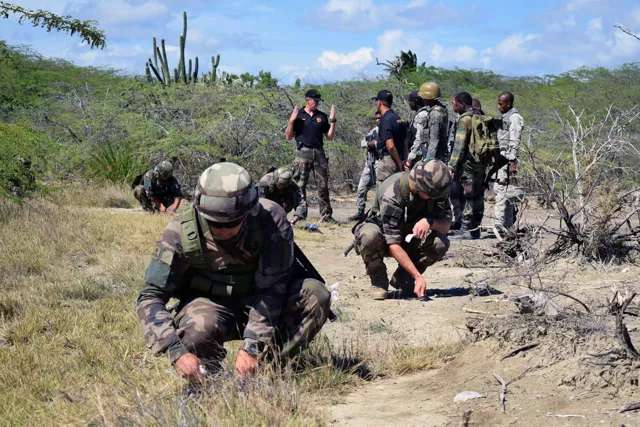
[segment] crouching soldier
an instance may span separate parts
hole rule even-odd
[[[293,210],[297,209],[302,199],[302,192],[292,178],[293,174],[291,170],[285,167],[282,167],[268,173],[261,178],[259,185],[260,197],[268,199],[280,205],[287,214]]]
[[[248,172],[236,164],[225,162],[210,166],[201,176],[196,187],[192,206],[167,225],[145,274],[145,284],[137,300],[137,311],[148,347],[156,353],[167,353],[179,374],[196,383],[203,380],[200,366],[213,370],[218,369],[226,354],[223,344],[228,340],[241,339],[245,342],[235,361],[235,370],[238,375],[252,374],[265,359],[290,358],[313,339],[326,321],[330,307],[330,294],[320,281],[308,278],[294,267],[294,246],[292,229],[282,208],[273,202],[258,197],[258,192]],[[176,316],[172,317],[165,307],[171,296],[179,299]]]
[[[162,213],[175,214],[183,197],[180,185],[175,177],[173,177],[173,167],[171,163],[167,161],[162,161],[157,166],[146,173],[143,178],[143,184],[137,185],[134,189],[134,196],[140,203],[144,210],[152,213],[158,211]]]
[[[356,248],[362,257],[372,284],[372,297],[378,301],[386,298],[389,285],[402,291],[404,295],[416,295],[423,298],[426,291],[426,283],[422,275],[427,267],[442,259],[449,248],[449,242],[446,235],[450,228],[452,216],[448,197],[451,183],[451,175],[446,165],[438,160],[422,161],[417,163],[412,170],[394,174],[382,183],[377,191],[371,214],[364,223],[357,225],[354,230]],[[399,265],[389,282],[384,257],[394,257]]]

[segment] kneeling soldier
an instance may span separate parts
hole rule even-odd
[[[383,182],[378,189],[371,213],[365,222],[355,227],[354,231],[356,248],[362,257],[373,288],[373,299],[382,300],[386,298],[389,284],[409,295],[425,296],[426,283],[422,275],[427,267],[442,259],[450,246],[446,235],[449,230],[452,216],[448,197],[451,181],[451,175],[446,165],[439,160],[419,161],[412,170],[394,174]],[[386,266],[383,260],[385,256],[392,256],[400,264],[389,282]],[[412,234],[414,236],[408,241],[407,236]]]
[[[236,164],[225,162],[210,166],[201,176],[196,187],[192,207],[170,222],[164,232],[145,274],[145,284],[137,300],[137,311],[148,347],[157,353],[167,353],[178,373],[196,383],[202,381],[201,365],[215,371],[226,354],[223,344],[228,340],[243,339],[245,344],[235,360],[235,371],[240,375],[253,374],[264,356],[288,358],[294,355],[316,335],[327,319],[330,305],[330,294],[320,281],[308,278],[294,267],[294,245],[292,229],[282,208],[271,201],[259,198],[257,190],[248,172]],[[180,300],[175,318],[167,311],[166,304],[172,296]]]
[[[173,167],[171,163],[167,161],[162,161],[154,168],[145,173],[143,180],[143,184],[136,186],[134,190],[134,197],[138,200],[145,211],[152,212],[157,211],[171,215],[175,214],[183,197],[180,185],[177,180],[173,175]]]
[[[285,167],[281,167],[274,171],[268,173],[262,177],[258,185],[261,197],[271,200],[278,204],[284,209],[287,214],[293,210],[298,208],[302,199],[302,194],[299,188],[292,178],[293,174],[291,170]]]

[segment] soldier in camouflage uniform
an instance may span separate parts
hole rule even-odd
[[[365,211],[367,194],[369,190],[375,187],[376,183],[377,151],[376,147],[378,138],[378,124],[380,120],[380,113],[376,111],[374,118],[376,125],[366,136],[361,142],[361,148],[367,148],[367,153],[365,162],[358,185],[357,192],[357,202],[356,200],[357,213],[347,218],[350,221],[359,221],[365,219]]]
[[[314,172],[318,194],[320,215],[325,222],[336,223],[332,216],[333,211],[330,202],[328,184],[329,177],[328,162],[324,149],[323,134],[330,140],[334,139],[336,126],[335,105],[331,106],[329,117],[323,112],[319,111],[317,107],[322,100],[319,91],[310,88],[305,94],[305,107],[301,109],[294,107],[285,132],[287,141],[295,138],[297,149],[293,167],[293,176],[302,192],[302,201],[296,211],[292,223],[306,219],[308,213],[307,200],[307,186],[311,173]]]
[[[302,199],[302,194],[299,188],[292,178],[293,175],[291,170],[285,167],[281,167],[272,172],[268,173],[261,178],[258,186],[260,193],[260,197],[268,199],[278,204],[284,209],[287,214],[293,210],[298,208]]]
[[[164,213],[175,214],[183,197],[180,185],[175,177],[173,177],[173,167],[171,163],[167,161],[162,161],[154,168],[145,173],[143,180],[143,184],[137,185],[134,189],[134,196],[140,203],[144,210],[152,213],[157,211]]]
[[[420,90],[416,92],[423,102],[424,106],[419,109],[413,121],[412,137],[410,153],[404,169],[408,170],[418,161],[422,159],[436,159],[446,162],[448,153],[447,143],[448,129],[449,124],[447,108],[439,100],[441,93],[439,86],[433,82],[428,82],[421,85]]]
[[[243,339],[244,344],[235,361],[235,371],[241,375],[253,373],[265,356],[285,359],[294,355],[316,335],[327,319],[330,306],[330,294],[320,281],[309,278],[294,268],[293,233],[283,209],[272,201],[258,198],[258,192],[248,172],[236,164],[225,162],[210,166],[201,176],[196,187],[192,206],[167,225],[145,274],[145,284],[137,300],[137,311],[148,347],[156,353],[167,353],[178,373],[196,383],[203,381],[200,366],[216,369],[226,354],[223,344],[228,340]],[[166,304],[172,296],[180,300],[175,318],[167,311]]]
[[[449,164],[454,181],[458,182],[461,187],[460,202],[463,207],[461,233],[453,237],[465,239],[480,239],[480,228],[484,212],[484,191],[485,169],[484,165],[477,163],[470,150],[471,139],[473,136],[471,118],[473,114],[481,114],[478,110],[473,109],[471,95],[466,92],[461,92],[454,97],[453,110],[460,115],[456,125],[456,130],[453,149]]]
[[[451,180],[451,175],[446,165],[438,160],[424,160],[417,163],[412,170],[394,174],[379,186],[370,216],[365,221],[354,228],[356,250],[362,257],[372,284],[373,299],[382,300],[386,298],[389,285],[401,290],[406,295],[424,296],[426,291],[426,283],[422,275],[427,267],[442,259],[450,246],[446,235],[451,224],[451,211],[448,198]],[[400,264],[389,282],[384,257],[392,256]],[[414,236],[407,243],[407,236],[411,234]]]

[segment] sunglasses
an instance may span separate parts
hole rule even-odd
[[[211,221],[207,221],[210,227],[217,228],[221,228],[228,229],[233,228],[239,225],[243,222],[244,218],[245,217],[243,217],[239,219],[231,222],[223,223],[215,222]]]

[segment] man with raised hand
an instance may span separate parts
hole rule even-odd
[[[259,198],[257,189],[248,172],[236,164],[224,162],[212,165],[201,175],[195,190],[192,206],[168,224],[145,273],[145,284],[137,299],[137,311],[147,345],[154,353],[166,353],[180,375],[197,384],[203,381],[203,370],[216,371],[226,355],[224,342],[241,338],[244,342],[235,360],[235,372],[241,376],[253,374],[265,358],[289,359],[311,341],[326,321],[330,306],[330,294],[321,282],[310,278],[295,267],[293,232],[283,209],[274,202]],[[179,299],[175,317],[171,315],[165,306],[171,297]]]

